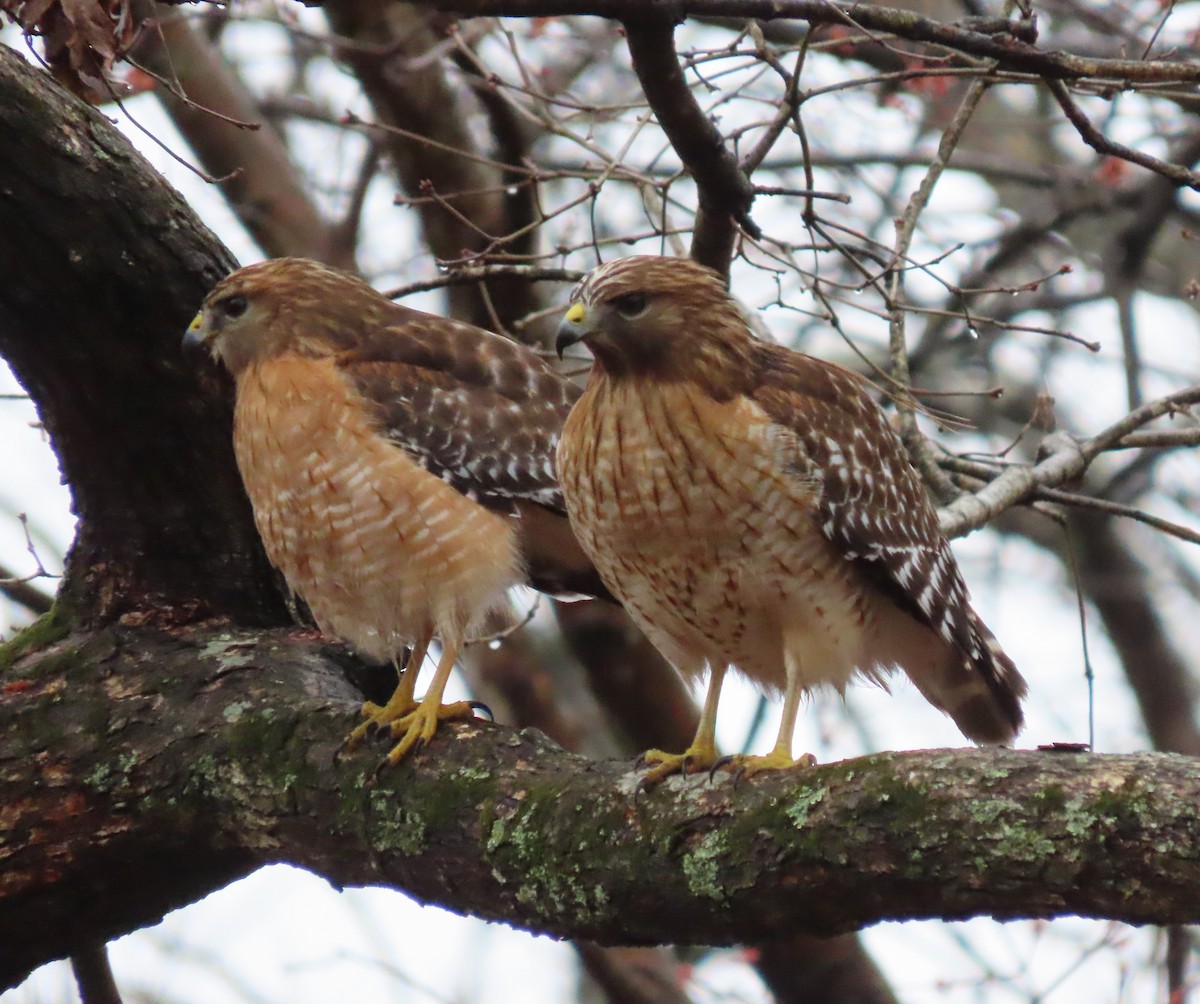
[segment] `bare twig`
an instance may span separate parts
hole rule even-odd
[[[1062,80],[1048,79],[1046,83],[1052,95],[1083,140],[1099,153],[1120,158],[1143,167],[1189,188],[1200,190],[1200,174],[1182,166],[1167,162],[1110,139],[1097,129],[1073,100],[1067,86]]]
[[[902,390],[895,397],[899,415],[901,435],[915,464],[927,482],[945,499],[951,498],[958,492],[938,467],[933,451],[918,427],[915,408],[908,389],[911,385],[906,334],[907,305],[904,290],[904,270],[901,266],[907,259],[917,224],[968,123],[989,85],[984,77],[972,82],[941,139],[936,156],[909,200],[902,216],[897,222],[894,255],[886,296],[889,315],[889,350],[894,381]]]
[[[1108,500],[1048,487],[1041,487],[1034,490],[1031,497],[1036,499],[1091,509],[1110,515],[1125,517],[1144,524],[1169,535],[1189,543],[1200,544],[1200,532],[1146,512],[1137,508]]]
[[[201,163],[205,180],[217,183],[247,231],[268,255],[299,255],[321,259],[346,268],[354,268],[354,253],[331,254],[332,227],[322,216],[279,131],[255,124],[263,117],[250,88],[204,33],[176,11],[156,4],[159,20],[146,32],[134,52],[142,69],[164,83],[155,94]]]
[[[776,195],[835,201],[844,204],[850,204],[852,198],[844,193],[816,190],[791,188],[780,186],[754,185],[753,189],[756,194],[771,196]]]
[[[502,277],[535,281],[548,281],[564,283],[576,283],[587,273],[571,269],[521,265],[486,265],[482,266],[455,268],[434,279],[419,281],[385,291],[384,295],[391,299],[399,299],[415,294],[457,285],[478,283],[485,280]]]
[[[45,577],[39,573],[22,577],[16,575],[9,569],[0,564],[0,594],[37,616],[47,613],[53,607],[53,597],[43,592],[30,584],[35,579]]]
[[[786,85],[786,93],[780,101],[773,120],[753,148],[741,158],[739,167],[748,177],[759,167],[796,113],[800,99],[799,82],[808,49],[809,33],[797,55],[794,69],[790,74],[780,66],[776,60],[771,59],[763,46],[762,58],[767,59],[780,73]],[[759,194],[769,194],[760,187],[755,185],[755,192]],[[810,193],[810,197],[815,197],[815,193]]]
[[[35,562],[36,572],[29,576],[24,581],[30,581],[35,578],[56,578],[44,566],[38,554],[30,532],[27,513],[21,512],[16,515],[21,526],[27,551]]]
[[[1043,439],[1042,446],[1048,455],[1035,465],[1012,465],[979,491],[959,497],[939,511],[943,531],[950,537],[961,536],[984,525],[1008,508],[1042,489],[1052,489],[1081,475],[1098,455],[1112,448],[1141,427],[1163,416],[1180,412],[1200,402],[1200,385],[1148,402],[1090,439],[1077,441],[1064,433],[1053,433]]]

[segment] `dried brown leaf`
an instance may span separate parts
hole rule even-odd
[[[0,0],[0,9],[19,24],[26,35],[43,37],[46,60],[57,79],[77,94],[94,103],[108,99],[111,93],[109,74],[115,61],[121,58],[135,37],[139,26],[131,14],[128,0]]]

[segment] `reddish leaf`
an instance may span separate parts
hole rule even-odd
[[[1107,156],[1101,163],[1094,173],[1095,179],[1103,185],[1110,187],[1117,187],[1128,178],[1130,169],[1128,162],[1115,156]]]
[[[19,680],[6,683],[0,686],[0,694],[7,695],[15,694],[23,692],[32,688],[34,684],[32,680]]]
[[[124,84],[127,94],[131,96],[146,93],[152,92],[158,87],[158,81],[144,71],[131,67],[124,76]]]

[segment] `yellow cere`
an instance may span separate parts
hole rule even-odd
[[[579,323],[586,315],[586,309],[581,302],[576,302],[569,307],[565,315],[565,321],[574,324]]]
[[[202,312],[196,315],[190,323],[187,330],[190,333],[194,333],[199,331],[202,325],[203,316]]]

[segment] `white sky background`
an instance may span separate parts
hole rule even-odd
[[[575,999],[575,963],[571,947],[498,926],[466,920],[385,890],[335,891],[319,878],[281,866],[267,869],[112,945],[112,960],[126,1000],[205,1002],[439,1001],[527,1004]],[[1001,925],[979,920],[961,924],[886,924],[865,932],[866,943],[903,1001],[1096,1002],[1144,1001],[1162,995],[1154,932],[1079,920]],[[978,608],[1031,683],[1028,723],[1021,745],[1087,740],[1087,710],[1074,594],[1060,567],[1030,545],[985,531],[954,544]],[[28,512],[38,554],[48,569],[57,573],[74,529],[66,491],[29,402],[0,400],[0,562],[22,575],[34,569],[16,513]],[[801,717],[795,744],[825,762],[873,749],[963,745],[956,727],[899,682],[893,694],[856,686],[846,702],[818,694]],[[1079,312],[1074,328],[1105,343],[1099,358],[1079,351],[1046,376],[1048,390],[1067,405],[1079,432],[1093,432],[1123,414],[1119,343],[1113,310],[1102,304]],[[1147,369],[1161,368],[1146,390],[1152,396],[1182,386],[1200,372],[1200,331],[1193,311],[1144,298],[1138,301]],[[377,182],[371,192],[363,267],[381,288],[433,274],[431,262],[415,256],[409,211],[392,205],[392,189]],[[879,147],[881,135],[892,135],[898,151],[911,139],[915,107],[877,108],[857,119],[834,99],[815,102],[806,120],[812,135],[844,152]],[[1134,704],[1106,641],[1094,630],[1089,638],[1097,680],[1097,747],[1104,752],[1148,749]],[[118,125],[245,264],[261,256],[218,194],[117,115]],[[932,241],[951,226],[956,240],[981,240],[996,230],[989,188],[952,173],[944,176],[925,222]],[[691,974],[689,990],[697,1001],[765,1001],[768,995],[734,951],[713,956]],[[47,1004],[77,1000],[67,964],[54,964],[2,998],[4,1004]],[[730,686],[722,703],[718,739],[725,749],[741,748],[758,700],[751,688]],[[188,151],[151,96],[132,99],[127,108],[145,128],[186,158]],[[312,134],[333,189],[356,162],[353,148],[330,148],[326,134]],[[1005,364],[1041,367],[1035,342],[1016,336],[1001,348]],[[270,31],[244,36],[265,83],[274,72]],[[885,326],[847,311],[843,319],[868,349],[884,344]],[[748,272],[738,290],[751,307],[771,303],[777,291]],[[776,306],[763,313],[781,337],[791,336],[803,318]],[[628,120],[596,129],[595,142],[614,150],[628,140]],[[629,148],[631,162],[646,162],[661,153],[661,141],[648,133]],[[359,100],[351,80],[328,70],[326,84],[346,105]],[[771,233],[788,227],[763,198],[755,205],[755,218]],[[8,638],[23,621],[21,612],[0,600],[0,637]],[[604,206],[620,224],[641,218],[641,207],[615,204],[615,194]],[[778,709],[772,706],[755,745],[765,751],[773,741]],[[806,329],[806,348],[839,351],[831,340]],[[0,366],[0,395],[20,392],[8,371]],[[812,309],[804,290],[792,288],[788,303]],[[589,225],[583,212],[562,224],[568,230]],[[840,174],[819,187],[847,189]],[[435,297],[405,302],[438,310]],[[1077,385],[1090,388],[1084,401],[1073,390]],[[0,37],[21,48],[11,30]]]

